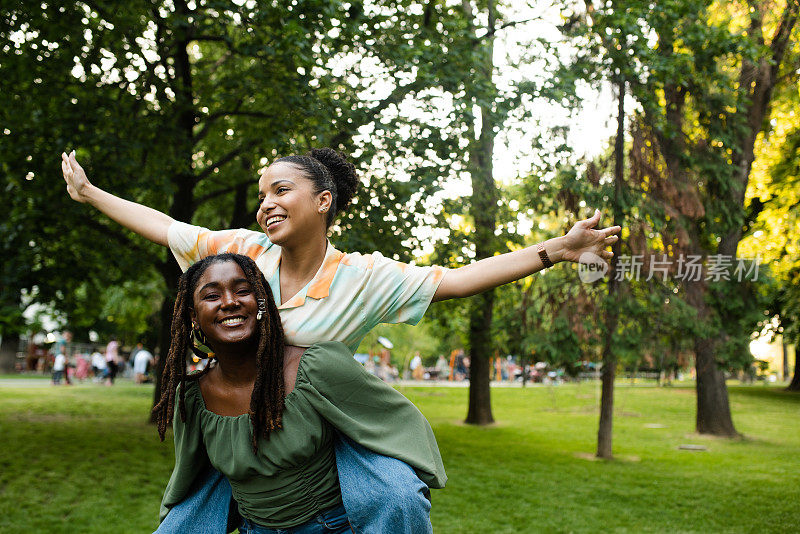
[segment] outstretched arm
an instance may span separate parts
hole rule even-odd
[[[62,169],[68,192],[71,198],[79,202],[90,204],[115,221],[134,232],[159,245],[168,246],[168,229],[174,221],[170,216],[148,207],[122,199],[100,189],[90,183],[83,169],[76,160],[75,154],[73,150],[69,155],[62,153]]]
[[[545,268],[535,245],[523,249],[484,259],[463,267],[447,271],[432,299],[436,301],[472,296],[487,290],[523,278]],[[543,243],[547,255],[553,264],[563,261],[587,263],[605,262],[613,256],[612,252],[604,249],[618,240],[619,226],[608,227],[600,230],[594,229],[600,219],[600,213],[597,209],[595,213],[590,219],[578,221],[566,235],[548,240]]]

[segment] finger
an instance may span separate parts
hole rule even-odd
[[[66,153],[64,152],[63,151],[61,156],[62,160],[62,164],[69,164],[69,159]]]
[[[81,167],[76,158],[76,154],[74,150],[69,155],[70,162],[74,170],[75,169],[80,169]]]
[[[585,228],[592,228],[597,225],[600,219],[601,214],[599,210],[597,209],[596,209],[593,215],[589,218],[584,221],[585,223]]]
[[[576,226],[586,229],[591,228],[598,222],[594,219],[598,216],[596,211],[592,217],[586,219],[580,220],[576,222]]]
[[[606,237],[611,236],[620,232],[621,230],[621,226],[617,225],[612,227],[605,228],[601,230],[605,235]]]
[[[604,242],[607,246],[608,245],[612,244],[619,240],[619,236],[617,235],[611,235],[604,238]]]

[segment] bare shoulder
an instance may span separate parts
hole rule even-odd
[[[284,384],[286,396],[294,389],[294,388],[301,359],[306,349],[301,347],[287,345],[284,349]]]

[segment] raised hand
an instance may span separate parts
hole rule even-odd
[[[605,249],[619,239],[618,233],[622,230],[620,226],[614,226],[601,229],[593,229],[600,222],[600,211],[596,210],[594,215],[588,219],[578,221],[563,238],[564,251],[563,256],[564,260],[583,263],[596,263],[601,260],[604,264],[614,255],[611,251]]]
[[[83,169],[77,161],[74,150],[68,155],[62,152],[62,170],[65,181],[67,185],[67,191],[72,199],[82,203],[87,202],[86,191],[91,185]]]

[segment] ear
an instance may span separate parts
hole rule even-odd
[[[318,194],[317,200],[318,208],[318,212],[327,214],[328,211],[330,211],[332,202],[332,195],[329,190],[325,190]]]
[[[189,308],[189,313],[190,319],[192,324],[195,324],[197,321],[196,314],[193,308]]]

